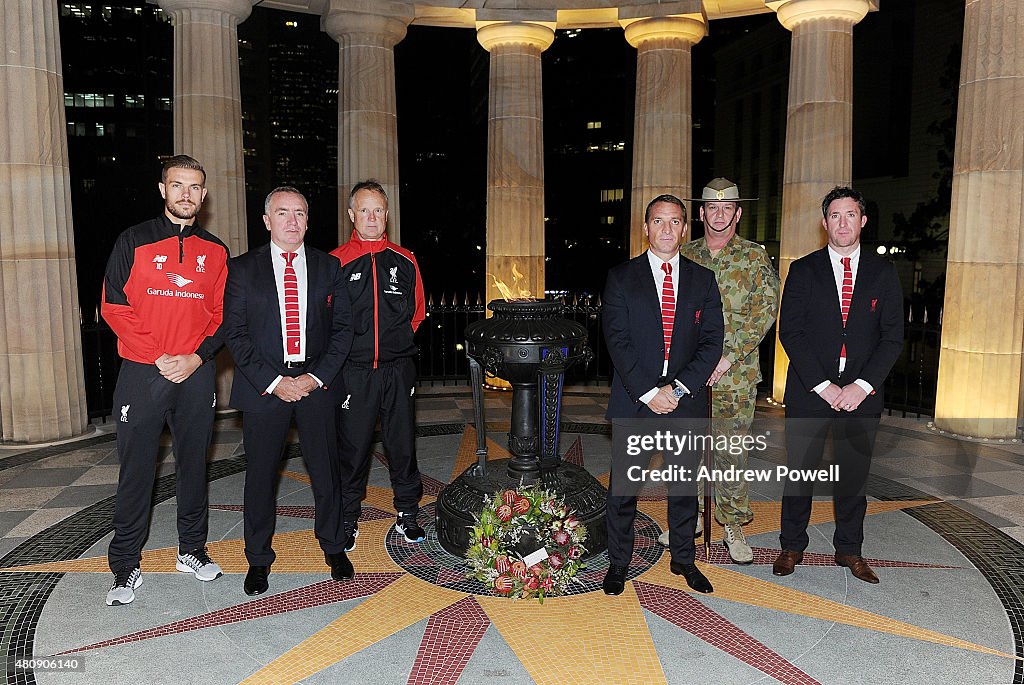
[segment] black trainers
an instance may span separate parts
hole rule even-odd
[[[346,553],[353,551],[356,545],[356,539],[359,535],[358,524],[357,522],[350,522],[346,521],[343,525],[344,526],[345,544],[344,550]]]
[[[425,531],[420,527],[416,521],[416,514],[399,512],[397,516],[396,530],[404,535],[405,542],[422,542],[425,538]]]

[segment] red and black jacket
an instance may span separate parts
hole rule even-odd
[[[385,238],[377,241],[363,241],[354,231],[350,240],[330,253],[341,261],[342,276],[351,299],[353,318],[354,340],[348,358],[349,363],[376,367],[380,364],[416,355],[418,350],[413,340],[413,335],[425,317],[424,291],[418,265],[412,253]]]
[[[118,337],[118,351],[122,358],[150,365],[164,353],[172,355],[196,353],[205,362],[213,358],[223,343],[219,335],[223,314],[224,291],[227,274],[228,249],[220,240],[195,224],[181,228],[163,215],[130,228],[119,235],[107,264],[102,291],[102,316]]]

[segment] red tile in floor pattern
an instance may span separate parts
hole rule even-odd
[[[469,660],[490,624],[489,618],[471,595],[432,615],[429,620],[418,650],[417,656],[408,679],[408,685],[455,685]]]
[[[303,609],[370,596],[389,585],[404,574],[400,572],[381,572],[377,573],[360,573],[354,580],[343,582],[329,580],[310,585],[163,625],[62,652],[66,654],[150,639],[163,636],[256,619]]]
[[[578,436],[568,449],[563,457],[564,461],[571,463],[582,468],[585,466],[584,461],[584,456],[581,437]]]
[[[421,473],[421,479],[424,495],[437,496],[446,484],[427,475]]]
[[[694,635],[702,640],[787,685],[820,685],[817,681],[726,619],[683,591],[634,580],[634,587],[642,607]]]
[[[378,520],[388,518],[394,518],[395,514],[369,506],[363,506],[361,510],[359,520],[362,521]]]
[[[438,564],[422,551],[418,551],[406,559],[401,562],[403,566],[411,565],[434,566]]]
[[[436,584],[443,585],[451,583],[465,581],[466,579],[466,574],[457,572],[445,567],[440,567]]]

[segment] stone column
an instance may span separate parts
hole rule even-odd
[[[853,28],[872,8],[871,0],[782,0],[768,3],[777,13],[777,18],[792,34],[783,187],[782,232],[780,246],[780,274],[784,282],[792,262],[825,244],[826,238],[821,222],[820,202],[833,186],[850,183],[852,174],[852,98]],[[774,399],[782,402],[789,360],[777,339],[773,388]]]
[[[88,425],[84,383],[68,160],[57,3],[46,0],[17,0],[6,4],[0,15],[0,43],[4,51],[0,63],[0,95],[6,103],[4,123],[0,127],[0,343],[0,437],[3,441],[36,442],[66,438],[83,433]]]
[[[967,0],[965,17],[943,321],[935,417],[937,427],[960,434],[986,438],[1014,438],[1022,415],[1024,307],[1024,71],[1024,28],[1019,3],[1014,0]]]
[[[691,48],[707,34],[707,27],[702,18],[678,17],[644,18],[625,25],[625,38],[637,51],[637,60],[631,202],[631,218],[629,226],[629,257],[637,256],[648,247],[642,232],[643,216],[646,204],[657,195],[669,193],[682,198],[691,196],[692,136],[691,79]]]
[[[494,278],[539,298],[544,297],[544,208],[543,107],[541,54],[554,40],[553,26],[524,22],[478,23],[477,36],[480,43],[489,53],[488,146],[486,230],[486,301],[503,296],[494,285]],[[513,270],[522,275],[517,281]]]
[[[250,15],[252,4],[249,0],[158,0],[158,4],[171,16],[174,26],[174,154],[190,154],[202,163],[207,173],[208,196],[200,216],[200,223],[222,240],[234,256],[247,250],[247,236],[237,26]]]
[[[405,37],[408,24],[414,16],[412,8],[400,3],[345,2],[342,10],[340,0],[334,0],[324,22],[324,29],[339,43],[338,164],[339,242],[347,241],[353,228],[347,213],[349,192],[355,183],[372,177],[380,182],[389,196],[389,238],[400,243],[400,214],[398,146],[394,46]]]
[[[237,26],[249,16],[253,4],[248,0],[157,0],[159,5],[171,15],[174,26],[174,153],[192,155],[203,165],[207,175],[208,194],[199,218],[201,225],[221,239],[234,257],[248,250]],[[227,410],[234,367],[233,360],[225,348],[217,357],[217,408]]]

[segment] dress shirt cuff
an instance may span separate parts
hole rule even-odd
[[[267,388],[264,394],[271,394],[276,388],[281,381],[283,376],[279,375]]]
[[[323,388],[324,386],[323,382],[316,376],[314,374],[310,373],[307,372],[307,375],[311,377],[317,384],[320,388]]]
[[[828,380],[825,380],[811,389],[816,393],[820,395],[832,382]]]
[[[659,392],[659,388],[655,387],[650,390],[639,398],[645,405],[649,403],[657,394]]]
[[[854,383],[864,390],[866,394],[871,395],[874,391],[873,385],[864,380],[859,378],[854,380]]]

